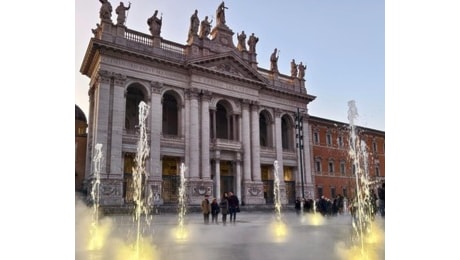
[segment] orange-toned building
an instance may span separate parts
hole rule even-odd
[[[318,117],[309,116],[310,135],[311,142],[310,146],[312,157],[311,161],[313,165],[311,166],[316,198],[323,196],[328,198],[332,198],[339,194],[341,194],[349,198],[354,196],[356,188],[356,169],[350,155],[351,128],[349,124]],[[367,167],[359,167],[367,170],[367,175],[372,187],[377,185],[384,181],[385,177],[385,132],[373,129],[357,126],[355,126],[356,139],[366,144],[366,151],[360,152],[367,155]]]
[[[83,191],[83,185],[85,174],[86,155],[87,139],[87,128],[88,126],[86,117],[82,110],[75,104],[75,191]]]

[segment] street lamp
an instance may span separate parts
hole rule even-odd
[[[300,113],[300,109],[298,107],[295,115],[296,125],[295,124],[296,132],[296,137],[297,141],[296,146],[297,147],[299,152],[300,168],[301,179],[302,197],[305,202],[304,189],[304,182],[303,161],[303,151],[304,147],[303,136],[303,117]]]

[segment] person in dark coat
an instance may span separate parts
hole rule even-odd
[[[211,216],[212,218],[211,222],[214,223],[218,224],[218,215],[220,211],[219,205],[216,198],[213,198],[211,205]]]
[[[295,203],[295,208],[297,215],[300,215],[301,209],[301,199],[298,197],[297,196]]]
[[[222,221],[224,225],[226,225],[227,215],[229,210],[229,206],[228,197],[227,193],[225,192],[220,202],[219,206],[221,210],[222,216]]]
[[[238,212],[239,206],[239,202],[238,198],[233,192],[229,192],[229,195],[228,200],[229,204],[230,222],[231,222],[235,223],[236,219],[236,213]]]

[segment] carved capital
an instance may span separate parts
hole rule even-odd
[[[127,79],[127,76],[120,73],[113,73],[114,83],[114,84],[119,86],[123,86]]]
[[[190,88],[185,91],[186,95],[191,99],[198,99],[199,95],[201,94],[199,89],[195,88]]]
[[[150,84],[152,93],[155,94],[160,94],[161,92],[162,87],[163,89],[163,83],[155,81],[151,81]]]
[[[212,92],[207,90],[202,90],[201,93],[202,94],[201,99],[202,101],[206,101],[209,102],[211,100],[212,96]]]
[[[282,109],[276,108],[274,110],[275,117],[280,117],[282,112],[284,111],[280,110]]]
[[[245,110],[249,109],[249,106],[251,101],[247,99],[242,99],[241,101],[241,105],[242,109],[246,109]]]
[[[257,111],[259,108],[259,102],[257,101],[251,101],[251,105],[254,111]]]
[[[109,84],[111,80],[112,76],[112,72],[105,70],[100,70],[98,71],[97,82],[101,83],[105,83]]]

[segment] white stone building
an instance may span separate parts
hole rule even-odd
[[[185,174],[187,181],[187,201],[192,205],[199,204],[206,192],[219,199],[224,191],[233,191],[245,205],[268,204],[273,203],[274,160],[278,160],[281,183],[280,187],[282,203],[294,203],[295,197],[300,197],[302,190],[311,195],[313,191],[307,105],[316,98],[306,92],[304,76],[280,74],[276,69],[268,70],[257,66],[255,45],[246,48],[244,40],[235,46],[233,42],[234,33],[227,25],[225,19],[218,20],[208,36],[204,33],[190,32],[186,46],[162,38],[158,28],[148,35],[129,29],[121,23],[113,24],[112,20],[101,14],[101,21],[90,40],[80,71],[91,79],[89,89],[90,106],[88,126],[88,138],[85,180],[88,186],[93,176],[93,167],[92,155],[96,144],[101,142],[104,159],[101,169],[101,205],[122,205],[132,203],[132,174],[138,138],[138,106],[142,100],[150,106],[147,124],[150,151],[146,166],[148,190],[159,197],[160,203],[177,203],[177,193],[181,162],[187,167]],[[301,154],[304,175],[301,179],[301,164],[299,151],[296,147],[296,113],[299,107],[303,113],[303,132],[305,147]]]

